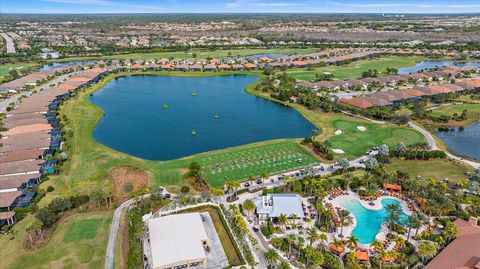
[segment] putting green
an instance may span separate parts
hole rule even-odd
[[[103,220],[101,219],[81,219],[83,220],[78,220],[74,222],[69,225],[70,226],[63,238],[63,242],[76,242],[78,241],[92,239],[96,237],[97,231]]]
[[[418,142],[424,141],[424,137],[419,133],[413,130],[392,126],[394,125],[382,125],[378,124],[354,122],[342,120],[336,120],[331,123],[332,128],[336,130],[341,130],[342,134],[333,136],[328,139],[332,144],[332,147],[344,150],[345,152],[345,157],[355,157],[363,154],[372,147],[386,144],[392,147],[397,143],[402,142],[408,145]],[[366,127],[366,130],[362,132],[356,127],[361,126]]]

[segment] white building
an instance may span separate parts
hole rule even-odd
[[[206,252],[209,247],[209,240],[200,213],[188,213],[186,214],[178,214],[155,218],[150,218],[147,222],[147,234],[149,239],[150,253],[145,253],[150,262],[148,268],[159,269],[178,269],[194,267],[198,268],[207,265],[207,257]]]
[[[269,195],[260,196],[255,198],[254,202],[256,205],[256,212],[258,216],[260,223],[269,219],[273,220],[277,219],[281,214],[285,215],[290,218],[296,216],[297,220],[301,222],[305,217],[304,211],[302,205],[302,201],[300,196],[296,194],[267,194]]]

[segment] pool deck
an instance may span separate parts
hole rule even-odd
[[[355,200],[359,202],[365,208],[369,210],[379,210],[383,209],[381,201],[386,198],[396,200],[400,202],[402,209],[405,214],[410,215],[413,213],[408,207],[405,201],[392,196],[386,195],[380,197],[374,201],[375,205],[369,205],[369,201],[361,200],[358,194],[350,190],[348,195],[339,196],[331,200],[327,199],[324,201],[327,203],[332,203],[335,209],[338,207],[343,208],[338,201],[341,199],[346,199]],[[354,215],[352,213],[353,221],[353,225],[348,226],[343,228],[343,234],[344,238],[350,236],[356,226],[357,221]],[[380,229],[375,238],[381,241],[385,240],[388,232],[388,229],[382,225]],[[340,233],[340,227],[335,234],[337,238]],[[360,246],[369,246],[369,244],[360,244]]]

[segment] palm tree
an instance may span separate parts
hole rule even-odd
[[[359,243],[359,239],[353,235],[350,235],[352,236],[346,238],[346,242],[347,246],[351,249],[353,249],[357,248]]]
[[[288,262],[284,262],[286,261],[282,262],[281,262],[277,268],[278,269],[291,269],[291,267]]]
[[[319,238],[319,235],[316,229],[312,227],[306,229],[307,237],[307,238],[309,241],[311,247],[315,241],[316,242]]]
[[[248,199],[244,201],[242,205],[245,210],[249,213],[249,217],[251,217],[251,213],[256,209],[256,205],[255,204],[252,200]]]
[[[375,252],[377,252],[383,248],[383,243],[380,241],[376,239],[370,244],[371,249]]]
[[[235,196],[238,194],[236,193],[237,189],[241,187],[240,183],[236,181],[230,181],[226,183],[226,188],[228,192],[232,192],[232,191],[234,192],[234,196]]]
[[[388,223],[389,231],[389,235],[390,235],[394,228],[394,226],[400,219],[402,215],[402,212],[400,204],[396,203],[391,203],[386,205],[385,210],[386,208],[386,215],[384,219],[384,222]]]
[[[299,217],[295,214],[291,214],[290,217],[291,224],[292,228],[296,228],[297,224],[296,221],[298,218]]]
[[[280,214],[278,217],[278,221],[281,225],[283,228],[284,229],[285,229],[288,222],[288,217],[284,214]]]
[[[344,226],[349,226],[353,224],[353,218],[348,210],[338,210],[337,213],[341,228],[340,237],[343,237],[343,230]]]
[[[287,239],[289,247],[289,253],[291,253],[291,247],[295,240],[295,235],[293,234],[288,234]]]
[[[267,173],[265,173],[265,172],[260,175],[260,176],[262,180],[262,183],[264,183],[264,179],[265,180],[269,177]]]
[[[220,197],[224,195],[224,193],[221,189],[215,188],[211,188],[209,191],[211,195]]]
[[[411,214],[413,215],[409,215],[404,221],[404,226],[408,229],[407,236],[407,240],[405,241],[409,242],[410,237],[411,233],[411,230],[417,228],[419,226],[420,220],[416,214]]]
[[[437,249],[438,247],[437,243],[433,242],[423,242],[418,245],[418,253],[424,263],[425,259],[433,256],[437,253]]]
[[[269,248],[264,254],[264,256],[265,260],[268,265],[269,268],[272,268],[278,261],[280,257],[278,253],[275,249],[271,248]]]
[[[317,129],[313,129],[315,130],[312,130],[312,138],[311,136],[312,142],[315,141],[315,138],[322,133],[321,130]]]
[[[348,266],[348,268],[357,268],[358,266],[358,259],[355,251],[351,251],[346,254],[346,262]]]
[[[255,181],[255,176],[252,176],[252,175],[248,177],[248,182],[250,182],[250,186],[251,184],[252,186]]]
[[[405,247],[406,243],[405,244],[405,239],[404,239],[400,236],[396,236],[393,238],[393,242],[397,243],[396,244],[395,246],[398,250],[404,247]]]
[[[320,233],[318,240],[321,242],[321,247],[324,251],[326,247],[326,243],[328,242],[328,236],[324,233]]]
[[[297,180],[296,178],[289,176],[287,176],[284,180],[285,185],[287,190],[290,191],[292,188],[292,183],[296,182]]]
[[[332,244],[333,245],[334,245],[337,250],[340,249],[341,249],[345,246],[344,245],[343,241],[339,240],[338,238],[334,237]],[[339,254],[341,254],[340,252]]]

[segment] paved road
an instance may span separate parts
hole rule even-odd
[[[14,95],[7,99],[1,101],[0,104],[0,113],[4,112],[10,103],[16,103],[21,96],[31,96],[33,92],[34,91],[38,91],[43,90],[50,87],[51,84],[57,84],[61,82],[65,79],[70,75],[77,73],[75,71],[74,73],[64,74],[51,80],[44,84],[37,86],[30,90],[26,92],[18,92],[20,93]]]
[[[114,260],[115,254],[115,249],[116,241],[120,223],[121,212],[128,207],[133,203],[133,199],[129,199],[123,203],[115,210],[110,231],[108,244],[106,253],[105,262],[105,269],[113,269]],[[287,175],[294,176],[300,179],[303,177],[295,175],[300,172],[301,169],[291,171],[282,173],[275,175],[270,176],[266,183],[258,184],[255,186],[268,187],[280,186],[284,184],[284,180],[279,180],[279,177]],[[332,173],[340,167],[324,164],[320,164],[314,167],[317,175],[323,175]],[[374,151],[369,155],[365,155],[354,160],[350,162],[350,167],[363,167],[362,161],[366,160],[378,152]],[[250,193],[246,192],[241,198],[233,203],[239,203],[249,198]],[[224,204],[228,204],[226,203],[225,196],[221,199]],[[141,197],[143,198],[149,196],[149,193]],[[324,171],[320,171],[323,166]],[[270,180],[273,179],[273,182]]]
[[[5,33],[0,33],[1,36],[5,39],[6,43],[6,53],[14,53],[16,52],[13,40],[12,39],[12,38]]]
[[[113,269],[114,260],[115,254],[115,249],[116,241],[120,223],[120,219],[121,215],[123,209],[128,207],[133,203],[133,199],[130,199],[124,202],[115,210],[110,231],[108,244],[106,253],[105,262],[105,269]]]
[[[437,144],[435,139],[432,134],[418,125],[410,121],[408,124],[408,126],[422,133],[430,146],[432,150],[440,150]],[[448,158],[461,162],[462,162],[475,168],[476,169],[480,169],[480,163],[457,156],[447,151],[448,152],[445,152]]]

